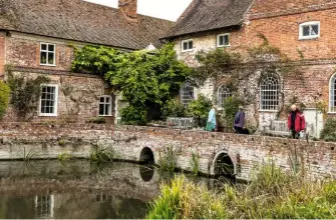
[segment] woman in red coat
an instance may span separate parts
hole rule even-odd
[[[304,116],[302,112],[298,109],[296,105],[292,105],[291,107],[291,111],[288,117],[288,128],[291,132],[293,138],[295,139],[299,139],[300,133],[300,132],[305,130],[306,126],[306,124]]]

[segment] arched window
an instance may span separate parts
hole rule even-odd
[[[261,92],[260,96],[261,110],[277,110],[279,105],[279,79],[274,76],[266,76],[261,80],[260,91]]]
[[[194,87],[192,86],[190,81],[186,81],[182,87],[181,90],[180,94],[180,98],[183,105],[184,104],[186,106],[192,101],[194,100]]]
[[[217,97],[218,105],[219,107],[223,107],[224,101],[228,98],[232,96],[231,90],[225,86],[223,85],[221,86],[220,86],[217,93]]]
[[[330,107],[330,112],[336,112],[336,74],[335,74],[331,77],[330,82],[330,105],[329,103]]]

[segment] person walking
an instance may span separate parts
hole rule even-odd
[[[216,120],[216,107],[217,106],[213,105],[211,110],[210,110],[206,126],[205,130],[208,131],[212,132],[216,130],[217,123]]]
[[[303,114],[298,108],[296,105],[292,105],[291,107],[291,111],[288,117],[288,128],[291,132],[292,138],[295,139],[299,139],[300,135],[300,133],[304,131],[306,129],[306,125],[305,118]]]
[[[245,113],[243,109],[243,106],[239,106],[239,111],[236,113],[234,121],[234,131],[235,129],[236,133],[241,134],[249,134],[249,132],[245,127]]]

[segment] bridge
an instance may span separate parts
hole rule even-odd
[[[0,124],[0,160],[17,159],[24,159],[24,152],[34,152],[34,159],[57,159],[60,154],[67,153],[76,158],[90,158],[91,152],[98,146],[112,149],[117,159],[136,162],[160,164],[160,160],[167,159],[173,160],[176,168],[188,171],[192,171],[195,167],[195,157],[197,157],[197,168],[200,173],[213,176],[218,175],[233,175],[238,179],[249,180],[258,167],[266,163],[273,163],[285,170],[298,169],[315,178],[333,178],[336,170],[336,156],[335,151],[336,143],[316,142],[263,136],[239,135],[228,133],[214,133],[202,131],[182,130],[153,127],[121,126],[116,127],[105,125],[61,125],[31,124]],[[226,164],[228,169],[221,169],[221,164]]]

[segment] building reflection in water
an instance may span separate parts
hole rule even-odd
[[[139,169],[140,175],[143,181],[145,182],[149,182],[153,179],[155,171],[155,167],[152,167],[154,166],[149,164],[147,165],[143,165],[139,167]]]
[[[45,195],[41,195],[35,196],[35,201],[34,199],[35,207],[35,216],[38,218],[54,218],[54,195],[47,194]]]

